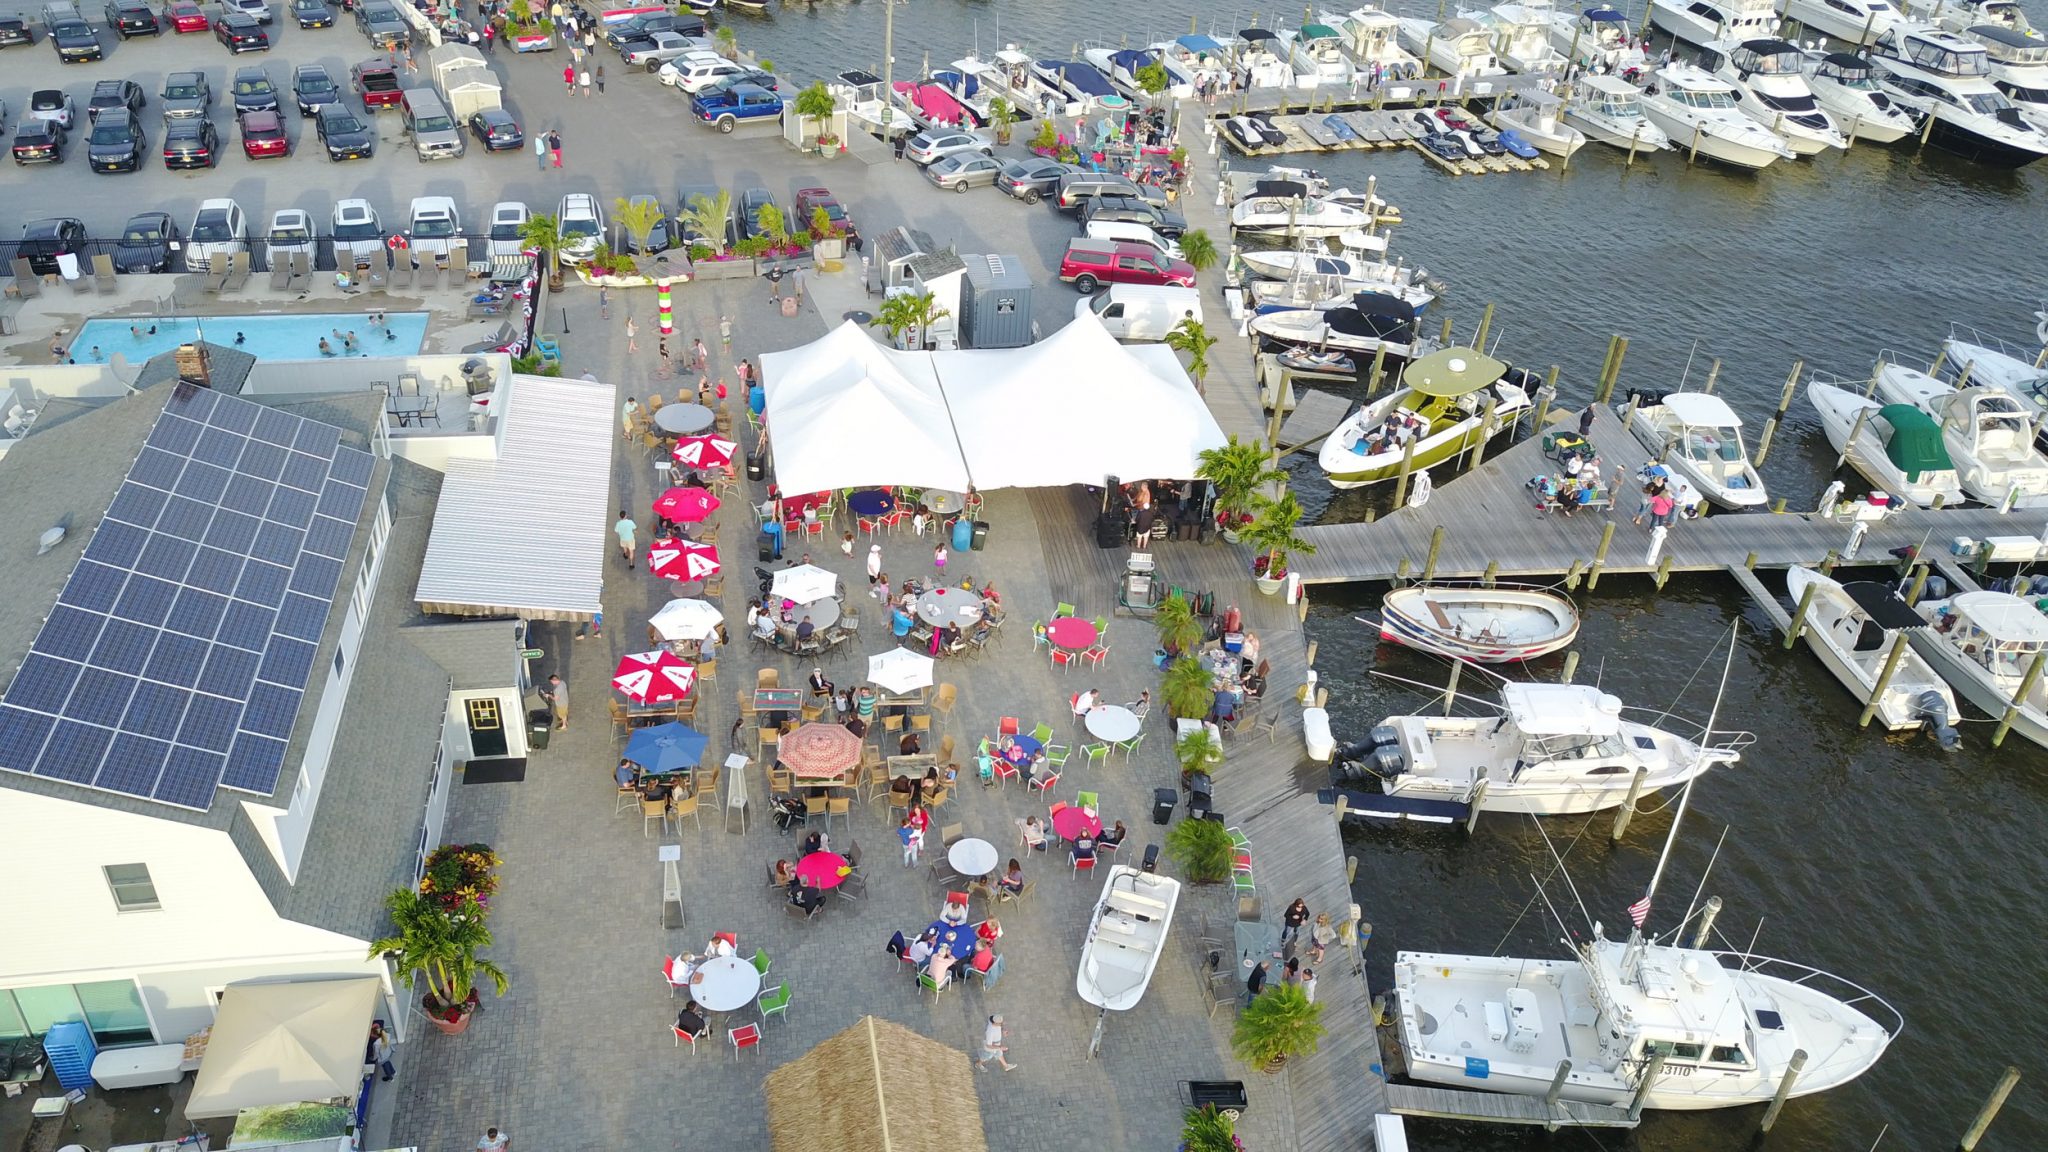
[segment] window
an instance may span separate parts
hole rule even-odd
[[[158,896],[146,865],[142,864],[105,865],[104,870],[118,910],[124,912],[155,910],[161,907]]]

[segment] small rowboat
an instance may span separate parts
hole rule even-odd
[[[1124,865],[1111,866],[1101,896],[1093,912],[1077,972],[1076,991],[1085,1002],[1107,1011],[1125,1011],[1135,1006],[1142,997],[1159,960],[1177,903],[1180,885],[1177,880]]]
[[[1441,655],[1489,665],[1536,658],[1563,649],[1574,640],[1581,624],[1578,611],[1567,597],[1541,589],[1508,587],[1416,586],[1390,591],[1383,600],[1379,626],[1382,639]]]

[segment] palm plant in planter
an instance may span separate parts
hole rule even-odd
[[[467,1028],[481,999],[476,987],[478,977],[489,977],[499,997],[507,991],[510,982],[503,970],[477,953],[492,943],[483,906],[472,897],[451,912],[435,898],[407,888],[393,891],[385,901],[397,933],[372,942],[368,956],[390,958],[402,984],[411,989],[417,977],[424,974],[428,988],[422,999],[422,1009],[439,1030],[456,1035]]]
[[[1215,701],[1214,675],[1194,657],[1182,657],[1169,666],[1163,680],[1161,690],[1162,700],[1174,717],[1182,719],[1196,719],[1207,715]]]
[[[1240,1061],[1274,1073],[1291,1057],[1315,1052],[1327,1029],[1320,1019],[1322,1005],[1309,1001],[1299,985],[1283,984],[1271,985],[1240,1014],[1232,1038],[1233,1051]]]
[[[1261,485],[1285,479],[1285,473],[1269,465],[1268,457],[1260,441],[1242,444],[1233,433],[1224,446],[1202,450],[1198,456],[1197,476],[1214,487],[1218,526],[1226,540],[1236,543],[1238,529],[1251,520],[1252,497]]]
[[[563,277],[558,257],[561,245],[559,225],[556,217],[548,215],[538,215],[529,218],[521,228],[521,240],[524,245],[539,252],[541,261],[546,268],[550,289],[561,289]]]
[[[1262,553],[1254,560],[1253,574],[1261,591],[1270,595],[1278,590],[1286,574],[1290,551],[1314,555],[1316,547],[1298,535],[1296,530],[1305,513],[1291,491],[1285,491],[1277,499],[1261,497],[1256,498],[1254,519],[1242,532],[1245,539]]]
[[[877,310],[874,324],[886,327],[897,347],[903,347],[906,333],[916,331],[916,347],[922,347],[930,327],[939,318],[950,314],[947,309],[937,306],[933,294],[904,292],[887,298]]]
[[[724,247],[732,208],[731,193],[722,190],[711,196],[700,194],[693,196],[682,213],[692,233],[711,242],[693,244],[689,254],[692,261],[728,256],[731,250]]]
[[[989,124],[999,145],[1007,145],[1011,142],[1013,125],[1016,119],[1015,109],[1005,97],[997,96],[990,100],[988,107]]]
[[[1213,772],[1214,766],[1222,762],[1224,749],[1206,725],[1181,735],[1175,744],[1175,754],[1181,768],[1183,779],[1195,772]]]
[[[1222,883],[1230,878],[1234,845],[1224,824],[1217,820],[1188,818],[1180,820],[1165,837],[1165,851],[1190,883],[1202,884]]]
[[[1029,147],[1033,153],[1042,156],[1052,156],[1059,150],[1061,143],[1058,131],[1050,119],[1041,119],[1039,128],[1030,142]]]
[[[836,102],[823,82],[819,80],[796,94],[793,104],[794,113],[803,121],[808,121],[817,125],[816,140],[822,151],[828,148],[829,122],[836,110]],[[836,147],[838,142],[836,136],[831,139],[829,147]]]
[[[1219,1111],[1213,1103],[1198,1109],[1191,1109],[1186,1113],[1179,1152],[1242,1152],[1244,1145],[1234,1134],[1234,1122],[1230,1117]]]
[[[1199,273],[1216,264],[1219,254],[1213,240],[1204,229],[1190,229],[1183,234],[1179,241],[1183,259]]]
[[[1198,394],[1205,395],[1204,383],[1209,366],[1206,358],[1208,350],[1218,343],[1218,338],[1208,336],[1202,323],[1187,315],[1161,341],[1174,351],[1188,354],[1187,372],[1197,385]]]
[[[1193,650],[1203,639],[1203,629],[1191,603],[1182,593],[1175,591],[1157,606],[1153,620],[1157,630],[1161,647],[1171,656],[1177,656]]]

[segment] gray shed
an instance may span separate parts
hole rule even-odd
[[[1023,269],[1023,260],[1017,256],[971,254],[961,257],[966,267],[961,299],[962,346],[982,349],[1023,347],[1033,342],[1032,301],[1032,282]]]

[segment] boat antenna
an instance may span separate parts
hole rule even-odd
[[[1689,923],[1698,910],[1701,895],[1730,829],[1725,824],[1707,866],[1702,873],[1693,895],[1688,904],[1684,917],[1680,923],[1678,931],[1682,931],[1684,924]]]
[[[1697,352],[1698,340],[1696,337],[1689,350],[1688,356],[1679,384],[1679,390],[1683,390],[1686,383],[1689,378],[1690,367]]]

